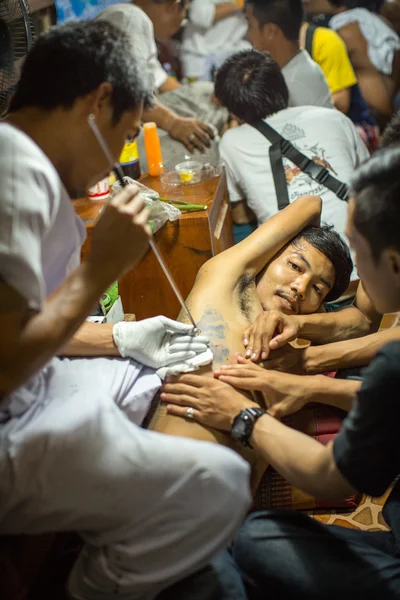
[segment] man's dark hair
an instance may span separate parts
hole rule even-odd
[[[284,78],[278,65],[269,54],[252,49],[238,52],[226,60],[218,71],[215,84],[215,94],[219,101],[233,114],[242,121],[249,123],[265,118],[287,107],[289,94]]]
[[[302,0],[247,0],[247,4],[253,6],[253,14],[261,27],[268,23],[273,23],[279,27],[287,40],[298,42],[300,28],[304,19],[304,13]]]
[[[387,147],[400,142],[400,111],[395,113],[386,127],[383,133],[381,141],[380,148],[387,148]]]
[[[352,192],[355,199],[355,208],[353,216],[353,222],[356,229],[368,241],[374,260],[378,262],[383,251],[388,248],[393,247],[400,251],[400,145],[398,144],[378,151],[365,163],[358,169],[352,182]]]
[[[10,111],[15,111],[25,107],[37,107],[50,110],[59,107],[70,108],[78,98],[83,97],[93,91],[103,82],[109,82],[113,88],[111,101],[113,108],[113,123],[117,123],[125,111],[137,107],[144,101],[145,105],[149,104],[151,96],[148,84],[139,71],[139,67],[129,51],[129,39],[115,26],[105,20],[71,22],[51,28],[48,32],[40,36],[27,56],[15,94],[11,102]]]
[[[348,246],[339,234],[334,230],[333,226],[323,225],[320,227],[311,226],[304,229],[294,238],[290,241],[288,245],[293,245],[297,248],[301,248],[302,242],[305,241],[311,245],[328,259],[333,265],[335,272],[335,278],[334,285],[324,300],[324,302],[331,302],[339,298],[345,291],[348,287],[353,268],[353,264]]]

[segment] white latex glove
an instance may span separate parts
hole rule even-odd
[[[168,366],[163,367],[157,370],[157,374],[160,378],[160,379],[164,380],[166,376],[176,376],[180,374],[185,373],[192,372],[198,370],[202,366],[208,365],[212,362],[214,357],[212,352],[210,348],[207,348],[207,350],[201,354],[197,355],[193,358],[183,362],[174,363]]]
[[[205,337],[193,335],[193,326],[174,321],[163,316],[159,316],[136,322],[120,322],[113,326],[113,335],[114,341],[122,357],[132,358],[145,365],[157,369],[175,363],[182,363],[206,351],[209,340]]]

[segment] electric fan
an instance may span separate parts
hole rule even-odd
[[[19,78],[21,68],[34,39],[34,30],[26,0],[0,0],[0,118],[6,114],[10,99],[15,90],[16,85]]]

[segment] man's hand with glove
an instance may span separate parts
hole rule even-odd
[[[162,379],[169,370],[164,368],[173,365],[182,365],[189,362],[197,356],[207,351],[209,341],[206,337],[193,335],[193,326],[175,321],[162,316],[159,316],[136,322],[121,322],[116,324],[113,329],[113,335],[114,341],[122,357],[132,358],[145,365],[160,370],[158,374]]]

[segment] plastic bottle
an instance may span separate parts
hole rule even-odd
[[[158,176],[164,173],[164,168],[160,142],[156,124],[153,122],[148,122],[143,125],[144,137],[144,143],[147,159],[148,167],[148,171],[151,176]]]
[[[121,165],[124,175],[136,180],[140,179],[141,173],[140,163],[139,156],[137,140],[129,143],[126,143],[122,151],[119,161]]]

